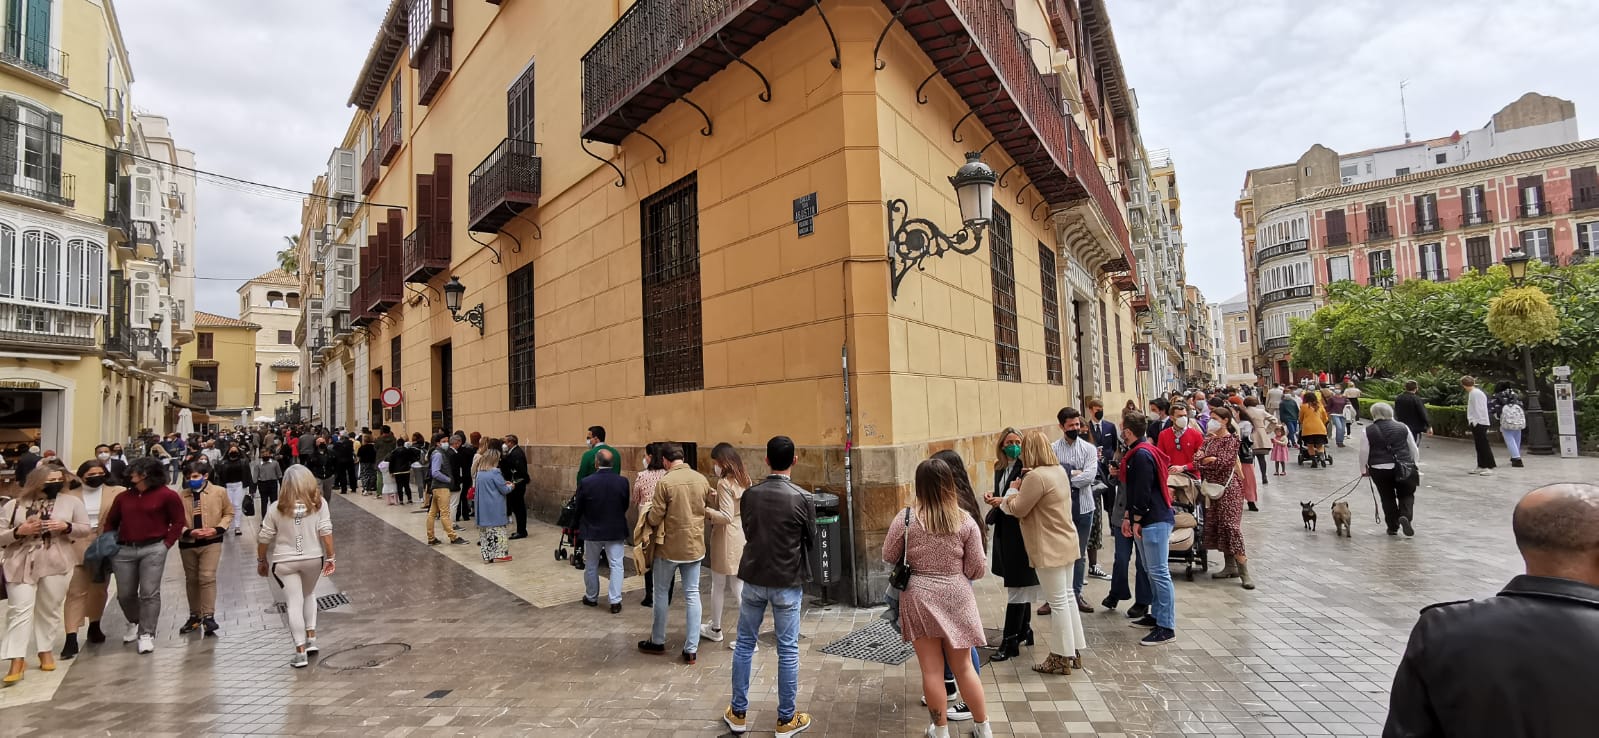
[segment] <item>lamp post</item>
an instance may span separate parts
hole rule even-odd
[[[1531,346],[1523,344],[1522,348],[1523,368],[1526,375],[1527,391],[1526,424],[1525,434],[1527,451],[1532,454],[1550,455],[1556,452],[1549,436],[1541,404]],[[1509,271],[1512,283],[1519,287],[1526,283],[1528,267],[1531,257],[1518,245],[1501,260]]]
[[[891,267],[891,296],[897,299],[898,286],[912,269],[923,270],[923,260],[929,257],[941,257],[949,251],[964,255],[974,254],[981,246],[983,231],[992,220],[993,190],[998,177],[993,169],[982,161],[979,152],[967,152],[966,161],[949,180],[956,193],[964,228],[952,234],[946,234],[929,219],[909,217],[907,202],[901,199],[887,201],[890,238],[888,245],[888,256]]]
[[[450,312],[454,322],[466,322],[478,328],[480,336],[484,335],[484,306],[481,302],[469,309],[464,314],[460,313],[462,297],[467,289],[457,277],[453,276],[443,287],[446,305]]]

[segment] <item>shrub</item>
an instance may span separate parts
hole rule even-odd
[[[1440,436],[1462,438],[1471,438],[1471,433],[1466,421],[1466,409],[1462,406],[1439,406],[1427,403],[1426,407],[1433,434]],[[1371,406],[1377,402],[1385,402],[1392,404],[1394,400],[1362,397],[1360,415],[1367,420],[1371,420]]]

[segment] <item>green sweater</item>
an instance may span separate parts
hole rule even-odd
[[[611,468],[620,473],[622,469],[619,452],[606,444],[602,443],[586,451],[582,456],[576,477],[578,483],[596,471],[596,456],[601,449],[610,450],[612,457]]]

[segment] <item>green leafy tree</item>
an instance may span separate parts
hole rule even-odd
[[[288,247],[276,252],[275,256],[281,269],[292,275],[298,275],[299,261],[298,249],[299,245],[299,236],[285,236],[284,240],[288,243]]]

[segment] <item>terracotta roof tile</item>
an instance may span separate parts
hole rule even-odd
[[[196,311],[194,323],[198,327],[225,327],[259,329],[259,325],[233,318],[218,315],[202,311]]]

